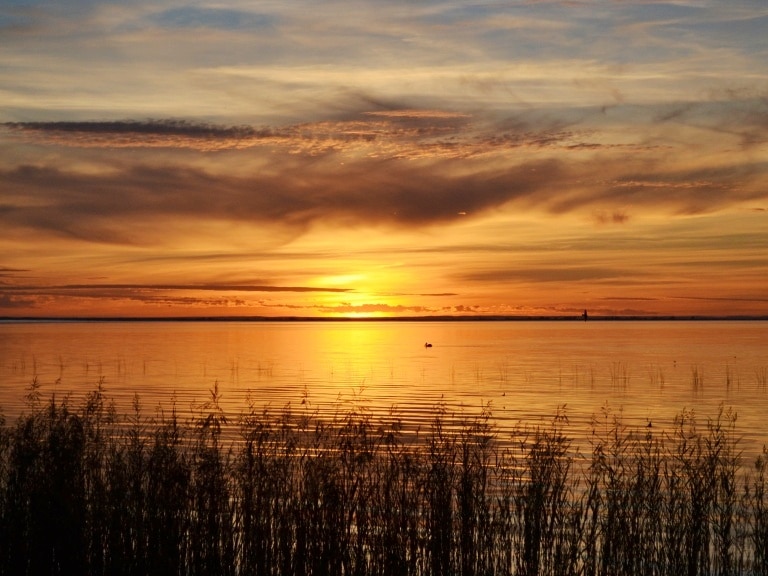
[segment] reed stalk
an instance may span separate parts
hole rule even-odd
[[[767,452],[752,466],[744,466],[733,414],[724,409],[704,422],[692,412],[681,412],[670,430],[626,427],[620,415],[604,411],[594,419],[589,449],[585,453],[570,439],[565,411],[539,426],[521,425],[509,432],[498,429],[489,405],[476,414],[450,412],[446,404],[436,405],[431,423],[422,430],[409,426],[396,411],[376,418],[361,404],[340,404],[330,417],[313,410],[305,398],[298,412],[288,406],[275,412],[252,404],[239,418],[223,413],[217,386],[191,419],[183,421],[174,411],[145,417],[137,398],[132,413],[118,416],[100,385],[78,405],[69,396],[43,400],[33,385],[28,394],[28,411],[12,423],[0,422],[0,574],[104,574],[427,575],[732,575],[768,574]]]

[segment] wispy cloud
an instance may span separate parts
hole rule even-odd
[[[263,147],[311,155],[341,152],[360,154],[371,157],[413,158],[465,158],[523,147],[574,147],[579,145],[579,133],[550,125],[536,126],[519,122],[512,126],[479,126],[472,122],[472,115],[443,110],[390,109],[354,114],[343,120],[329,120],[275,127],[227,126],[178,120],[46,122],[12,122],[4,125],[13,134],[30,142],[76,147],[111,149],[124,148],[146,148],[191,149],[207,151]]]

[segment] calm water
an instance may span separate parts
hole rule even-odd
[[[488,403],[501,426],[548,421],[563,405],[575,437],[587,433],[590,417],[606,409],[622,413],[626,424],[665,426],[683,409],[693,409],[702,419],[715,416],[721,404],[736,411],[745,449],[750,452],[768,441],[768,322],[369,322],[184,322],[0,323],[0,404],[7,419],[21,413],[30,383],[37,377],[44,395],[69,393],[78,398],[95,388],[100,379],[120,410],[128,411],[137,392],[146,415],[175,403],[180,412],[193,413],[217,382],[225,410],[236,414],[245,410],[249,402],[259,407],[270,404],[276,411],[288,403],[301,410],[304,396],[313,410],[333,410],[346,403],[378,413],[395,407],[404,418],[417,422],[431,419],[431,409],[442,400],[452,409],[473,413]]]

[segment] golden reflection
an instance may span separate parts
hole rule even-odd
[[[428,419],[439,402],[470,411],[489,405],[498,419],[511,423],[549,418],[565,404],[570,421],[585,423],[607,405],[622,412],[627,421],[661,423],[692,404],[702,414],[712,413],[724,400],[738,411],[740,420],[752,442],[765,443],[766,369],[762,347],[765,322],[387,322],[362,320],[289,322],[19,323],[6,325],[0,374],[8,388],[0,392],[4,412],[11,417],[23,410],[25,394],[33,377],[40,383],[42,395],[72,393],[76,398],[86,395],[102,379],[119,410],[130,410],[135,393],[148,413],[174,405],[184,417],[197,414],[217,385],[223,409],[236,416],[250,405],[278,410],[289,404],[295,412],[307,410],[331,416],[349,410],[388,413],[393,406],[418,423]]]
[[[365,404],[376,401],[381,395],[380,385],[390,382],[394,359],[386,356],[403,344],[398,341],[398,331],[383,329],[381,325],[374,322],[340,320],[324,323],[307,323],[299,330],[291,331],[295,338],[293,345],[297,351],[296,362],[308,369],[302,375],[309,404],[322,405],[338,402],[361,402]]]

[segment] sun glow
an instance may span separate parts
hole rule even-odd
[[[323,286],[334,287],[346,287],[357,283],[362,282],[366,279],[366,275],[362,274],[340,274],[338,275],[333,275],[324,277],[319,280],[319,284]]]

